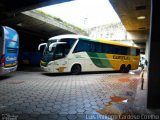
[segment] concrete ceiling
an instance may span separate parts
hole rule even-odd
[[[18,31],[25,32],[48,38],[49,37],[54,36],[60,34],[71,34],[69,33],[76,34],[80,34],[81,32],[80,30],[73,27],[74,26],[67,25],[67,26],[61,22],[57,21],[53,18],[44,14],[41,14],[35,11],[22,12],[24,11],[38,8],[43,6],[65,2],[72,1],[70,0],[17,0],[11,1],[5,0],[1,0],[0,3],[0,25],[4,25],[12,27]],[[83,33],[81,34],[86,34],[84,33],[82,32]]]
[[[115,10],[120,18],[127,31],[133,35],[131,36],[136,36],[134,40],[134,42],[139,43],[146,42],[146,41],[148,37],[145,37],[149,34],[150,24],[150,0],[109,0]],[[140,16],[145,16],[145,19],[138,20],[138,19],[136,18]]]
[[[33,10],[34,11],[30,11],[19,13],[11,17],[1,18],[0,19],[0,24],[3,25],[9,26],[17,30],[18,31],[27,32],[33,34],[33,33],[39,36],[44,37],[50,37],[61,34],[84,34],[86,33],[81,30],[79,30],[79,29],[69,25],[67,25],[62,22],[57,20],[50,16],[44,15],[46,14],[41,14],[40,12]]]
[[[49,5],[56,4],[64,2],[68,2],[73,0],[1,0],[0,3],[0,9],[1,13],[0,14],[4,13],[7,14],[17,13],[30,10],[38,8]]]
[[[0,20],[0,23],[3,25],[9,26],[17,30],[21,31],[28,32],[36,34],[40,36],[50,36],[51,33],[54,33],[54,30],[60,31],[64,32],[60,29],[59,29],[56,27],[52,25],[50,25],[42,21],[31,17],[21,13],[17,14],[15,17],[7,18]]]
[[[71,0],[13,0],[15,1],[9,0],[1,0],[0,3],[0,24],[13,26],[21,30],[24,30],[29,31],[32,33],[34,32],[40,35],[52,35],[50,34],[56,32],[61,34],[61,33],[65,32],[65,28],[60,32],[61,31],[58,32],[58,30],[56,26],[54,26],[55,28],[50,24],[40,21],[35,18],[31,18],[25,14],[20,13],[27,10],[29,10],[53,4],[56,4],[64,2],[73,1]],[[145,43],[147,38],[148,38],[149,29],[150,17],[150,0],[109,0],[112,5],[119,16],[122,22],[126,29],[129,33],[129,36],[131,36],[135,43],[141,43],[139,44]],[[136,19],[140,16],[145,16],[145,19],[141,20]],[[25,26],[27,27],[17,26],[17,24],[22,23],[23,21],[24,26],[27,25]],[[34,22],[30,22],[34,20],[37,20]]]

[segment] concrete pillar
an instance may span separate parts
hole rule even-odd
[[[148,89],[147,104],[147,108],[151,108],[153,109],[158,108],[156,109],[160,108],[160,75],[160,14],[159,16],[160,10],[160,0],[151,0],[151,21],[150,34],[150,38],[149,42],[150,46],[149,53],[149,60],[148,77]]]
[[[149,60],[149,51],[150,47],[149,40],[148,38],[146,42],[145,53],[145,58],[148,62]]]

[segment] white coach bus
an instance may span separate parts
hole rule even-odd
[[[73,74],[78,74],[82,72],[91,71],[110,71],[115,70],[123,72],[127,72],[132,69],[137,69],[138,67],[140,56],[140,49],[136,47],[131,46],[122,44],[116,42],[100,39],[91,39],[91,38],[79,35],[61,35],[59,36],[51,37],[48,41],[47,43],[41,43],[38,47],[39,51],[41,47],[41,46],[45,46],[42,59],[41,58],[40,64],[41,68],[45,71],[52,73],[59,73],[70,72]]]

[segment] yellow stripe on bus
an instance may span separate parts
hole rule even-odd
[[[97,40],[102,43],[105,43],[115,45],[129,47],[131,47],[139,49],[139,47],[135,46],[128,45],[120,43],[117,42],[104,39],[100,39],[98,38]]]
[[[106,56],[112,66],[114,70],[119,70],[121,65],[124,64],[125,64],[125,66],[129,65],[130,64],[131,65],[131,69],[138,69],[139,64],[138,60],[139,62],[140,57],[138,56],[133,56],[125,55],[111,54],[106,54]]]

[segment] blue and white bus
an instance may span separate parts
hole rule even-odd
[[[6,74],[13,71],[16,71],[18,65],[18,61],[17,61],[19,46],[19,37],[17,32],[13,29],[9,27],[5,26],[0,26],[0,75]]]

